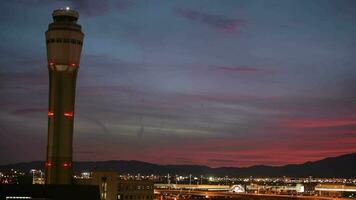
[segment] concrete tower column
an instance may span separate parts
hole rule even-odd
[[[72,184],[72,143],[73,137],[74,115],[75,94],[76,80],[80,59],[84,35],[81,30],[81,26],[76,23],[79,17],[79,13],[66,7],[65,9],[54,10],[52,15],[54,22],[50,24],[45,34],[46,36],[47,55],[49,76],[49,96],[48,119],[48,133],[47,156],[45,167],[45,184]]]

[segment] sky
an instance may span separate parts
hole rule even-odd
[[[44,32],[52,21],[51,14],[54,9],[70,6],[80,12],[79,22],[85,35],[81,61],[77,82],[74,136],[74,161],[121,160],[137,160],[161,164],[196,164],[214,167],[227,166],[280,165],[318,160],[323,158],[356,152],[356,2],[352,0],[202,0],[198,1],[148,0],[135,1],[131,0],[82,0],[63,1],[49,0],[15,0],[0,2],[0,36],[2,40],[0,44],[0,164],[44,160],[46,155],[48,90],[48,78]]]

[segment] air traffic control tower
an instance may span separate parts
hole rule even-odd
[[[78,12],[68,7],[64,9],[55,10],[52,14],[54,22],[49,24],[48,29],[45,34],[46,38],[47,54],[49,77],[49,97],[48,120],[48,133],[47,156],[45,167],[45,184],[72,184],[72,148],[74,117],[75,91],[76,82],[84,36],[81,30],[81,26],[76,23],[79,16]]]

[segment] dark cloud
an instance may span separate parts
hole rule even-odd
[[[27,88],[31,85],[32,86],[43,86],[48,82],[48,78],[46,73],[45,72],[39,73],[33,73],[30,72],[26,73],[0,73],[0,84],[1,82],[0,88],[7,88],[11,87],[22,88]]]
[[[117,0],[115,1],[116,5],[115,6],[118,11],[123,11],[133,6],[134,5],[134,1],[132,0]]]
[[[12,114],[17,115],[23,115],[35,113],[44,113],[44,115],[47,111],[47,109],[45,108],[27,108],[23,109],[18,109],[13,111]]]
[[[191,21],[199,22],[205,24],[206,24],[214,28],[226,31],[231,32],[235,31],[236,29],[237,28],[245,23],[245,21],[241,19],[237,19],[231,18],[225,16],[210,14],[196,11],[189,9],[178,8],[174,9],[175,13]]]
[[[31,5],[32,4],[44,4],[54,2],[51,0],[14,0],[13,2],[21,4]]]
[[[7,66],[5,67],[1,67],[0,71],[0,75],[6,73],[11,72],[9,73],[17,72],[21,73],[28,72],[39,72],[39,68],[40,69],[46,66],[46,60],[45,56],[40,56],[35,54],[31,52],[23,52],[16,50],[12,48],[5,48],[4,46],[0,46],[0,54],[3,55],[1,60],[0,58],[0,66]]]
[[[110,12],[110,10],[120,12],[126,10],[134,5],[134,1],[130,0],[116,0],[112,1],[108,0],[99,0],[101,1],[95,0],[70,0],[75,10],[76,9],[82,14],[86,16],[98,16],[103,15],[106,13]]]
[[[93,16],[102,15],[107,12],[109,11],[109,6],[110,8],[109,1],[107,0],[99,0],[101,1],[93,0],[72,0],[70,1],[73,5],[74,9],[78,10],[81,14],[88,16]]]

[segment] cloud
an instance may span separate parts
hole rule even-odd
[[[33,53],[31,53],[15,50],[13,49],[0,46],[0,54],[4,56],[0,60],[0,75],[3,75],[5,73],[14,72],[18,73],[31,72],[37,71],[37,70],[42,68],[46,68],[46,60],[44,56],[37,55]],[[2,67],[5,66],[7,67]]]
[[[221,66],[217,68],[224,71],[235,72],[240,72],[245,73],[243,72],[249,73],[258,72],[262,70],[257,68],[251,67],[235,66]]]
[[[283,124],[285,124],[289,127],[294,128],[327,128],[345,126],[349,126],[356,125],[356,119],[348,118],[350,119],[345,118],[329,119],[311,119],[305,118],[307,119],[296,118],[298,119],[290,119],[284,120]]]
[[[211,27],[222,30],[226,31],[231,32],[235,31],[236,29],[237,28],[243,24],[244,24],[244,20],[240,19],[229,18],[225,16],[211,14],[205,13],[200,12],[189,9],[178,8],[174,10],[177,14],[183,17],[188,20],[198,22],[209,25]]]
[[[0,89],[5,88],[13,87],[20,88],[28,88],[30,84],[33,88],[34,84],[36,86],[40,86],[45,85],[48,81],[47,74],[44,73],[46,72],[36,73],[32,73],[28,72],[30,73],[0,73]]]
[[[122,11],[127,9],[133,5],[134,3],[134,1],[130,0],[118,0],[117,2],[116,0],[116,4],[115,6],[118,11]]]
[[[97,16],[102,15],[110,11],[111,8],[118,11],[122,11],[127,9],[132,6],[134,2],[130,0],[114,0],[116,1],[103,0],[97,1],[99,0],[71,0],[72,3],[74,7],[74,9],[78,9],[79,12],[84,15],[89,16]]]
[[[71,0],[71,1],[73,5],[74,9],[76,9],[82,14],[88,16],[94,16],[101,15],[105,13],[109,10],[109,2],[106,0],[99,0],[101,1],[93,0]]]
[[[19,115],[23,115],[35,113],[44,113],[45,116],[47,113],[47,109],[45,108],[25,108],[23,109],[17,109],[12,112],[12,114]]]

